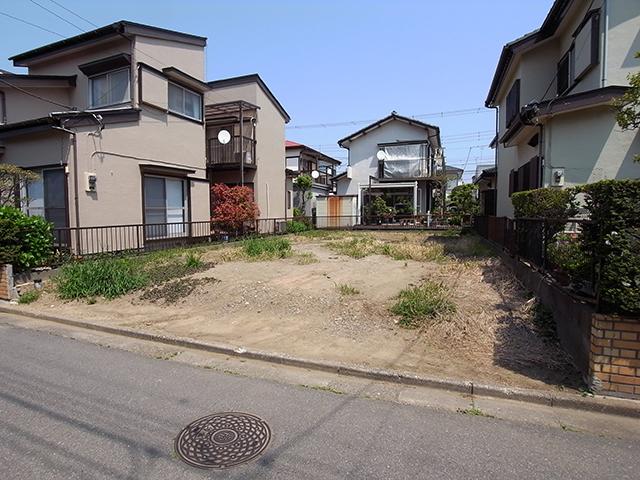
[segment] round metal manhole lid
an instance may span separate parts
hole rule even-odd
[[[247,462],[261,455],[269,444],[271,433],[268,424],[258,417],[250,414],[233,412],[226,412],[210,415],[196,420],[183,429],[175,440],[175,449],[180,458],[190,465],[201,468],[214,469],[220,469],[230,467]]]

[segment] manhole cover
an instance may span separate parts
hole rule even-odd
[[[210,415],[194,421],[181,431],[175,441],[175,449],[178,455],[190,465],[202,468],[219,469],[234,466],[248,461],[260,455],[266,448],[270,440],[271,433],[267,424],[261,419],[253,415],[242,413],[228,412]]]

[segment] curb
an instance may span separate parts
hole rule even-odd
[[[21,311],[20,309],[0,305],[0,312],[53,322],[70,326],[180,347],[279,364],[380,381],[412,386],[422,386],[467,394],[514,400],[552,407],[558,407],[631,417],[640,419],[640,401],[611,397],[587,397],[528,389],[502,387],[494,385],[438,378],[404,372],[349,365],[337,362],[313,360],[276,353],[244,348],[221,343],[207,343],[187,338],[145,333],[125,328],[102,325],[44,314]]]

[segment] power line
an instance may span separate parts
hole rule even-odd
[[[39,29],[58,36],[62,38],[66,38],[65,36],[61,34],[36,24],[30,22],[26,20],[16,17],[5,12],[0,11],[0,15],[2,15],[12,19],[23,23]]]
[[[453,116],[471,115],[474,114],[489,113],[493,111],[484,107],[475,107],[466,109],[436,112],[423,114],[414,115],[409,117],[414,119],[432,117],[438,117],[443,118]],[[288,129],[300,129],[321,128],[325,128],[354,125],[372,123],[379,119],[369,119],[365,120],[355,120],[327,123],[320,123],[285,127]]]
[[[70,25],[78,29],[79,30],[84,32],[85,30],[70,21],[59,15],[55,12],[42,5],[34,0],[30,0],[31,2],[39,7],[65,22]]]
[[[54,0],[48,0],[50,1],[59,7],[70,13],[76,17],[88,23],[94,27],[99,28],[99,26],[82,16],[69,9],[63,5]]]

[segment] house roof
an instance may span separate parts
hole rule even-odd
[[[485,101],[485,106],[491,107],[509,68],[512,60],[518,50],[531,46],[553,35],[566,15],[568,8],[571,4],[573,0],[555,0],[541,27],[504,45],[494,75],[487,97]]]
[[[15,66],[27,66],[26,63],[41,56],[61,51],[108,37],[117,35],[126,36],[126,34],[138,34],[171,40],[176,40],[195,45],[204,47],[207,41],[206,37],[199,36],[123,20],[68,38],[27,51],[10,57]]]
[[[20,74],[0,70],[0,83],[4,80],[10,84],[10,86],[29,87],[72,87],[76,85],[76,75],[69,76],[53,75],[42,75]]]
[[[281,104],[258,74],[256,73],[247,75],[217,80],[208,82],[208,85],[212,88],[220,88],[230,86],[236,86],[251,83],[257,83],[278,110],[285,120],[287,124],[291,119],[289,115]]]
[[[369,125],[338,141],[338,146],[345,148],[349,147],[342,144],[353,141],[357,138],[366,134],[373,130],[382,126],[392,121],[399,121],[422,128],[432,133],[429,134],[429,138],[432,144],[436,144],[436,147],[441,147],[440,134],[439,127],[432,125],[407,117],[398,114],[394,111],[389,115]],[[430,139],[436,139],[433,141]]]
[[[525,107],[520,114],[499,140],[500,144],[508,142],[521,132],[524,128],[533,126],[532,118],[544,119],[548,117],[592,107],[610,105],[612,100],[623,95],[630,88],[626,86],[617,86],[614,85],[568,95],[562,98],[549,100],[538,103],[533,103]]]
[[[285,150],[288,148],[302,148],[301,153],[305,151],[312,153],[310,154],[321,156],[323,161],[337,165],[341,164],[341,161],[333,158],[325,154],[303,144],[287,140],[285,140]]]
[[[481,173],[475,179],[474,177],[473,183],[477,183],[481,180],[496,177],[497,173],[497,168],[495,167],[490,167],[492,168],[483,169]]]

